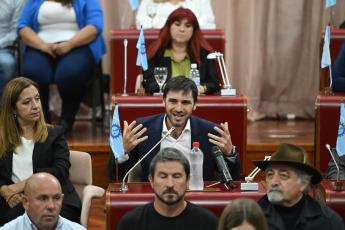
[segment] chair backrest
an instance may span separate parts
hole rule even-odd
[[[345,40],[345,29],[330,29],[330,47],[331,65],[333,66],[334,63],[341,49],[342,45]],[[329,75],[329,68],[327,67],[322,69],[321,69],[320,90],[323,92],[325,89],[325,87],[329,87],[328,77]],[[322,37],[320,43],[320,61],[321,61],[323,49],[325,30],[324,28],[322,31]]]
[[[70,158],[71,166],[69,172],[69,178],[71,182],[74,186],[80,198],[82,198],[82,196],[83,190],[86,185],[91,185],[92,183],[92,166],[91,157],[88,153],[84,152],[70,150]]]

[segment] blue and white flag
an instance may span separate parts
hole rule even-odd
[[[133,12],[135,10],[138,9],[139,5],[138,0],[129,0],[129,1],[130,4]]]
[[[336,0],[326,0],[326,8],[336,5]]]
[[[115,109],[114,111],[112,124],[111,128],[110,139],[110,145],[112,150],[115,157],[115,159],[125,154],[123,146],[123,142],[122,137],[120,123],[118,109],[118,105],[115,105]]]
[[[337,139],[336,148],[337,152],[339,156],[340,157],[344,155],[345,155],[345,110],[344,103],[341,103],[340,119],[339,124]]]
[[[147,56],[146,53],[145,42],[143,29],[141,28],[140,36],[139,37],[136,47],[138,50],[138,54],[136,64],[138,66],[142,66],[142,67],[145,72],[148,68]]]
[[[330,51],[329,47],[330,43],[330,26],[327,26],[326,29],[324,39],[324,43],[322,57],[321,64],[321,68],[324,68],[331,65]]]

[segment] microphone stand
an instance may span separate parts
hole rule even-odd
[[[334,162],[338,172],[337,180],[334,183],[333,190],[338,191],[344,191],[344,185],[343,181],[340,181],[340,156],[338,159],[338,163],[335,159],[330,148],[330,145],[328,144],[326,144],[326,147],[331,155],[332,159]]]
[[[245,181],[248,183],[241,183],[241,190],[252,191],[257,191],[258,189],[258,183],[252,183],[253,180],[256,175],[260,170],[260,169],[261,168],[257,167],[247,176],[249,177],[245,177]],[[264,161],[269,161],[271,157],[271,156],[265,156]]]
[[[221,183],[225,186],[228,191],[231,191],[229,190],[233,189],[238,187],[232,183],[234,182],[230,181],[228,185],[232,188],[230,189],[226,184],[228,183],[224,183],[227,181],[224,180],[224,176],[222,174],[220,180],[220,181],[217,182],[207,186],[205,186],[205,188],[209,188],[218,184]]]
[[[128,96],[127,92],[126,94],[127,77],[127,50],[128,40],[126,39],[124,39],[124,90],[123,94],[120,95],[123,96]]]
[[[151,152],[152,152],[153,149],[155,149],[155,147],[161,143],[167,136],[171,135],[171,134],[175,129],[175,127],[172,127],[162,139],[161,137],[161,140],[148,151],[150,152],[148,152],[133,166],[125,175],[123,179],[122,186],[122,191],[128,191],[128,187],[129,186],[125,185],[125,180],[126,178],[129,174],[142,160],[146,158],[147,155]]]

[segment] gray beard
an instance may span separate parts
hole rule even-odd
[[[277,187],[274,187],[270,188],[270,189],[268,193],[268,199],[271,203],[275,205],[280,204],[283,200],[283,195],[282,190]]]

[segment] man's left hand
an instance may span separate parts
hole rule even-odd
[[[217,127],[214,127],[214,130],[218,132],[221,136],[220,137],[210,133],[208,133],[208,137],[210,137],[209,141],[214,144],[220,147],[220,148],[224,154],[228,155],[232,153],[233,145],[232,146],[231,136],[228,127],[228,122],[223,123],[220,124],[221,129]]]

